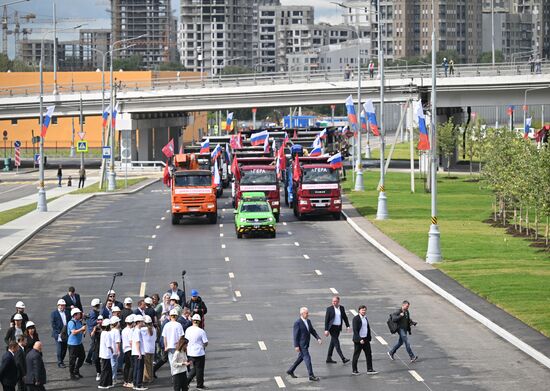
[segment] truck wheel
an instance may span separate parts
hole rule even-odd
[[[276,232],[274,232],[269,236],[272,238],[276,238]]]
[[[238,239],[242,239],[243,238],[243,234],[238,232],[236,234]]]
[[[215,213],[209,213],[207,216],[209,225],[210,224],[216,224],[217,220],[217,212],[213,212]]]
[[[276,213],[274,216],[277,223],[278,222],[280,221],[280,213]]]
[[[341,218],[341,214],[340,212],[336,212],[332,214],[334,220],[340,220]]]
[[[172,225],[178,225],[180,221],[180,219],[179,215],[175,214],[172,214]]]

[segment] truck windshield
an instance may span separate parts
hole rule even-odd
[[[319,168],[307,168],[303,169],[303,183],[311,184],[314,183],[335,183],[339,182],[338,172],[330,168],[324,167]]]
[[[207,175],[175,175],[175,187],[200,186],[211,186],[212,182],[211,176]]]
[[[241,208],[241,212],[269,212],[269,206],[266,204],[244,204]]]
[[[243,185],[266,184],[272,184],[276,183],[277,179],[276,178],[276,174],[274,170],[256,169],[251,170],[245,170],[241,171],[241,176],[240,183]]]

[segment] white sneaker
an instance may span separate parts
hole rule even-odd
[[[102,386],[98,385],[97,388],[100,389],[109,389],[109,387],[107,386]]]
[[[145,387],[144,387],[134,387],[133,389],[137,391],[145,391],[149,389]]]
[[[100,373],[97,373],[96,376],[96,381],[99,381],[100,379]]]

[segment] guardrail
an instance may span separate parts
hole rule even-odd
[[[196,88],[224,88],[283,84],[335,82],[357,80],[356,69],[351,69],[352,73],[348,79],[342,70],[328,70],[304,72],[290,72],[256,73],[233,75],[204,75],[200,77],[155,78],[151,79],[131,81],[117,81],[115,71],[115,81],[118,91],[142,91]],[[541,64],[540,72],[531,72],[531,65],[527,63],[498,63],[493,68],[492,64],[466,64],[454,65],[454,75],[448,74],[448,78],[500,76],[522,76],[539,73],[550,73],[550,63],[546,61]],[[386,79],[431,78],[431,65],[426,64],[422,65],[386,67],[384,75]],[[59,94],[101,92],[101,83],[72,83],[68,84],[58,84]],[[30,96],[39,94],[39,85],[25,85],[21,86],[0,88],[0,96]],[[365,67],[362,71],[362,80],[376,80],[380,76],[375,72],[372,79]],[[44,95],[53,95],[53,84],[44,85]],[[443,66],[439,65],[437,69],[437,78],[445,77]],[[104,94],[109,95],[110,87],[107,83]]]
[[[163,169],[166,165],[166,163],[162,161],[132,161],[127,164],[128,165],[130,169],[134,170],[135,169],[139,169],[143,170],[148,168],[159,169]],[[117,160],[116,165],[119,169],[126,168],[126,163],[120,162],[122,161],[118,161]]]

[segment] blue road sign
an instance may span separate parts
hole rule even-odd
[[[40,153],[39,155],[38,153],[34,155],[34,163],[37,165],[41,164],[40,163]]]
[[[111,147],[109,146],[103,146],[102,149],[102,158],[105,159],[110,159],[111,157]]]
[[[16,148],[20,148],[21,146],[21,142],[17,140],[17,141],[14,142],[14,147]]]

